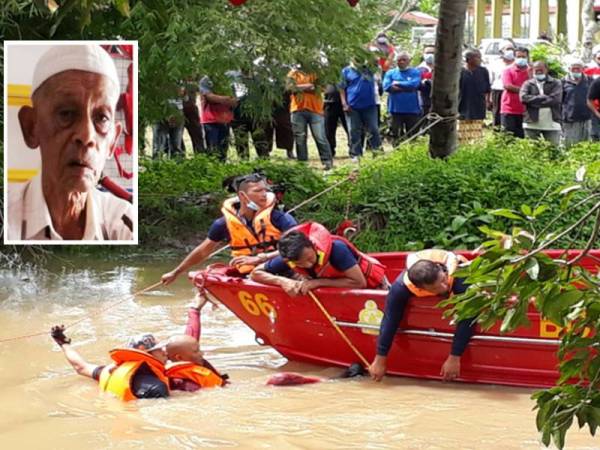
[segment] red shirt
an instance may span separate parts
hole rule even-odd
[[[520,100],[518,92],[511,92],[505,89],[502,95],[500,114],[510,114],[523,115],[525,112],[525,107]],[[502,81],[504,86],[513,85],[520,88],[529,78],[529,71],[527,67],[522,69],[514,64],[504,69],[502,76]]]
[[[210,103],[206,101],[204,95],[201,102],[201,124],[209,124],[213,123],[222,124],[229,124],[233,119],[233,113],[232,109],[228,106],[223,104],[215,103]]]

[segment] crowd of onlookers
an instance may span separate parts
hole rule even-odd
[[[244,104],[249,94],[248,78],[238,71],[226,72],[232,83],[230,92],[217,92],[209,77],[181,86],[180,97],[169,102],[182,113],[153,125],[153,154],[184,155],[183,138],[184,127],[189,133],[194,152],[213,155],[226,161],[231,136],[239,158],[248,160],[250,153],[250,136],[258,157],[268,158],[274,146],[286,151],[287,158],[308,161],[307,137],[309,128],[325,170],[332,168],[337,146],[336,137],[340,123],[348,138],[348,155],[355,162],[363,156],[365,145],[376,155],[382,151],[382,129],[393,144],[423,131],[429,120],[434,63],[435,47],[427,45],[423,50],[420,64],[413,67],[409,53],[395,49],[385,34],[380,34],[369,47],[377,62],[353,60],[342,69],[339,83],[322,85],[315,74],[297,67],[289,71],[282,93],[282,100],[273,105],[271,119],[257,121],[245,112]],[[585,140],[600,140],[600,46],[593,48],[593,61],[587,64],[575,57],[570,57],[565,66],[566,74],[559,78],[543,60],[531,60],[528,48],[516,46],[510,39],[501,44],[499,59],[485,68],[482,64],[481,52],[475,49],[466,50],[459,80],[458,129],[460,142],[476,141],[482,137],[484,122],[491,110],[492,125],[520,138],[544,139],[555,145],[569,146]],[[387,94],[387,119],[382,127],[381,100]]]
[[[460,82],[461,94],[459,109],[462,120],[476,121],[478,132],[485,115],[485,109],[481,108],[478,115],[474,115],[464,107],[464,103],[488,104],[493,114],[493,124],[520,138],[544,139],[557,146],[569,147],[579,142],[589,140],[600,141],[600,45],[593,48],[593,61],[586,65],[581,59],[574,56],[568,57],[564,63],[565,76],[559,77],[550,71],[548,64],[541,60],[531,60],[528,48],[515,46],[512,41],[508,40],[501,45],[501,56],[497,63],[489,67],[491,85],[486,81],[490,78],[482,76],[478,82],[472,82],[476,70],[487,73],[487,69],[481,66],[481,58],[478,51],[466,52],[465,63]]]

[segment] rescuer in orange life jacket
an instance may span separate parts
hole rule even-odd
[[[283,288],[287,294],[292,296],[305,294],[310,290],[322,287],[341,287],[352,288],[387,289],[388,285],[385,275],[385,267],[376,259],[361,252],[346,239],[332,234],[323,226],[315,222],[307,222],[291,229],[282,236],[279,242],[279,255],[254,269],[251,275],[252,280],[267,284],[277,285]]]
[[[387,357],[403,316],[406,305],[411,297],[444,296],[464,293],[467,288],[462,279],[451,277],[460,262],[467,262],[463,258],[447,251],[433,249],[414,253],[407,258],[406,265],[407,269],[400,274],[392,285],[386,299],[385,312],[380,327],[375,359],[369,368],[369,372],[374,380],[380,381],[385,374],[387,367]],[[452,380],[459,376],[460,370],[460,358],[474,332],[475,321],[471,319],[466,319],[457,323],[451,350],[441,369],[441,374],[444,380]]]
[[[147,334],[132,338],[126,348],[113,349],[110,353],[113,363],[109,365],[97,365],[87,362],[71,345],[71,339],[64,335],[64,326],[54,326],[51,331],[51,336],[61,348],[66,358],[79,375],[91,378],[99,382],[101,391],[111,392],[121,399],[126,401],[138,398],[160,398],[169,396],[169,384],[164,365],[167,361],[167,355],[164,344],[157,343],[153,335]]]
[[[180,390],[191,392],[204,388],[224,385],[228,376],[222,375],[207,361],[203,357],[199,349],[200,325],[200,310],[206,299],[197,296],[197,305],[188,309],[188,321],[185,335],[172,336],[166,344],[158,344],[153,335],[149,334],[132,338],[126,348],[113,349],[110,353],[113,363],[109,365],[96,365],[88,362],[70,345],[71,341],[64,333],[64,326],[54,326],[51,331],[51,336],[63,351],[68,361],[80,375],[94,379],[99,382],[100,391],[110,392],[122,400],[127,401],[139,398],[160,398],[169,396],[170,390]]]
[[[205,261],[207,257],[219,247],[221,242],[226,242],[230,245],[233,258],[229,264],[238,268],[241,273],[248,274],[257,264],[262,263],[277,255],[276,248],[280,234],[298,224],[292,216],[277,209],[275,195],[271,193],[263,176],[259,174],[252,174],[234,180],[237,196],[226,200],[221,209],[223,216],[213,222],[208,232],[207,238],[192,251],[175,269],[161,276],[163,283],[167,285],[174,281],[181,273],[185,273],[192,267]]]

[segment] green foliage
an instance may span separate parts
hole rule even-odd
[[[251,173],[259,170],[267,176],[273,183],[286,189],[285,201],[288,205],[293,206],[325,188],[327,183],[317,173],[301,163],[262,161],[227,164],[202,156],[197,156],[188,160],[146,160],[142,162],[142,171],[139,182],[140,198],[139,204],[140,242],[151,247],[170,244],[176,242],[193,240],[197,242],[204,238],[210,225],[220,214],[220,207],[225,198],[232,195],[222,187],[223,181],[229,177]]]
[[[566,71],[563,65],[562,61],[565,55],[559,46],[544,44],[537,44],[530,49],[530,60],[533,62],[538,61],[542,61],[546,63],[548,67],[548,71],[551,76],[559,79],[566,75]]]
[[[420,0],[419,5],[419,10],[423,12],[431,15],[437,17],[439,11],[439,7],[440,1],[438,0]]]
[[[543,198],[534,206],[524,204],[518,209],[498,209],[490,213],[510,220],[511,226],[507,232],[485,226],[480,229],[489,238],[482,246],[488,250],[468,266],[457,272],[455,276],[464,277],[470,286],[466,293],[443,301],[440,306],[451,306],[444,314],[456,316],[458,320],[476,316],[481,328],[486,329],[501,320],[501,332],[509,332],[527,323],[527,312],[534,306],[542,317],[563,328],[558,352],[560,377],[556,387],[533,395],[538,410],[536,422],[538,430],[542,433],[542,441],[547,447],[552,441],[560,450],[564,447],[566,434],[576,418],[580,429],[587,424],[593,436],[600,422],[600,396],[598,389],[600,382],[600,337],[596,331],[600,325],[600,279],[596,270],[579,266],[580,258],[565,251],[557,258],[553,259],[543,253],[545,249],[554,248],[560,240],[570,243],[570,248],[583,246],[578,241],[586,242],[585,252],[597,245],[600,228],[600,184],[587,176],[584,168],[579,168],[575,175],[575,184],[560,187],[552,194]],[[543,224],[541,218],[548,215],[557,196],[560,209],[551,215],[552,220]],[[562,218],[569,216],[567,223],[562,223]]]
[[[13,0],[4,5],[1,25],[5,39],[125,39],[138,40],[140,45],[139,88],[140,121],[147,124],[171,115],[166,100],[176,96],[178,84],[185,80],[197,80],[203,75],[209,75],[215,84],[215,92],[225,95],[231,93],[231,81],[224,75],[227,70],[242,70],[256,80],[255,91],[262,93],[248,101],[248,113],[257,117],[265,116],[273,104],[281,101],[282,83],[291,66],[299,63],[308,71],[315,71],[323,82],[338,81],[340,69],[354,56],[365,54],[364,44],[372,39],[386,11],[377,0],[362,0],[357,8],[351,8],[345,0],[252,0],[239,7],[232,6],[227,0],[113,0],[68,0],[52,13],[44,2]]]
[[[580,189],[539,202],[540,197],[581,183],[564,184],[584,161],[594,161],[593,146],[584,143],[556,159],[550,148],[531,141],[512,140],[497,136],[483,143],[465,147],[446,161],[430,159],[424,141],[407,147],[383,157],[363,163],[357,182],[347,184],[306,205],[295,214],[299,220],[318,220],[333,229],[344,219],[347,205],[348,217],[358,223],[360,230],[354,241],[363,249],[369,251],[397,251],[437,247],[451,249],[474,249],[486,241],[486,233],[505,227],[512,220],[521,221],[523,227],[530,223],[527,217],[535,217],[535,228],[543,230],[563,207],[575,204],[583,198]],[[142,245],[186,239],[192,236],[203,237],[210,223],[218,214],[220,204],[227,194],[221,187],[221,181],[231,175],[247,173],[260,166],[277,183],[283,182],[287,188],[285,204],[292,207],[347,175],[349,168],[340,169],[325,180],[315,171],[304,165],[288,162],[248,162],[237,164],[224,164],[199,156],[189,160],[144,161],[140,180],[140,212]],[[554,246],[558,248],[571,245],[582,248],[585,244],[585,234],[561,238]],[[553,225],[561,227],[578,217],[577,209],[567,210]],[[585,179],[593,179],[594,171],[589,168]]]
[[[349,194],[352,200],[349,217],[359,221],[361,231],[356,238],[357,245],[371,251],[411,250],[436,246],[446,248],[476,248],[484,241],[479,226],[500,227],[509,220],[499,215],[490,215],[487,210],[503,207],[518,209],[525,203],[535,209],[535,204],[545,191],[562,186],[572,173],[571,167],[581,163],[570,161],[568,154],[556,161],[551,158],[550,148],[533,141],[506,139],[500,135],[477,145],[465,146],[448,160],[434,160],[428,156],[425,142],[421,142],[402,148],[382,159],[377,159],[363,164],[358,181],[351,189],[329,193],[313,211],[313,217],[333,228],[342,218],[340,205],[345,205]],[[578,159],[585,159],[588,155],[584,145],[573,150]],[[560,201],[556,199],[548,205],[553,210],[558,210]],[[550,220],[548,212],[540,217],[541,225]],[[566,245],[566,240],[556,244]],[[566,217],[574,217],[570,212]],[[577,244],[584,245],[580,239]]]

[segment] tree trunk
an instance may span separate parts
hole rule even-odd
[[[464,29],[468,0],[441,0],[439,14],[439,21],[437,26],[435,62],[433,76],[432,99],[432,111],[442,117],[456,117],[458,109],[458,85],[462,61],[462,46],[464,38]],[[436,124],[431,130],[429,152],[432,157],[443,158],[448,156],[455,151],[457,144],[456,120],[446,120]]]
[[[583,28],[583,34],[582,39],[583,47],[582,56],[585,62],[589,62],[592,58],[592,49],[594,45],[594,38],[599,28],[598,24],[595,19],[594,0],[585,0],[583,3],[581,17]]]

